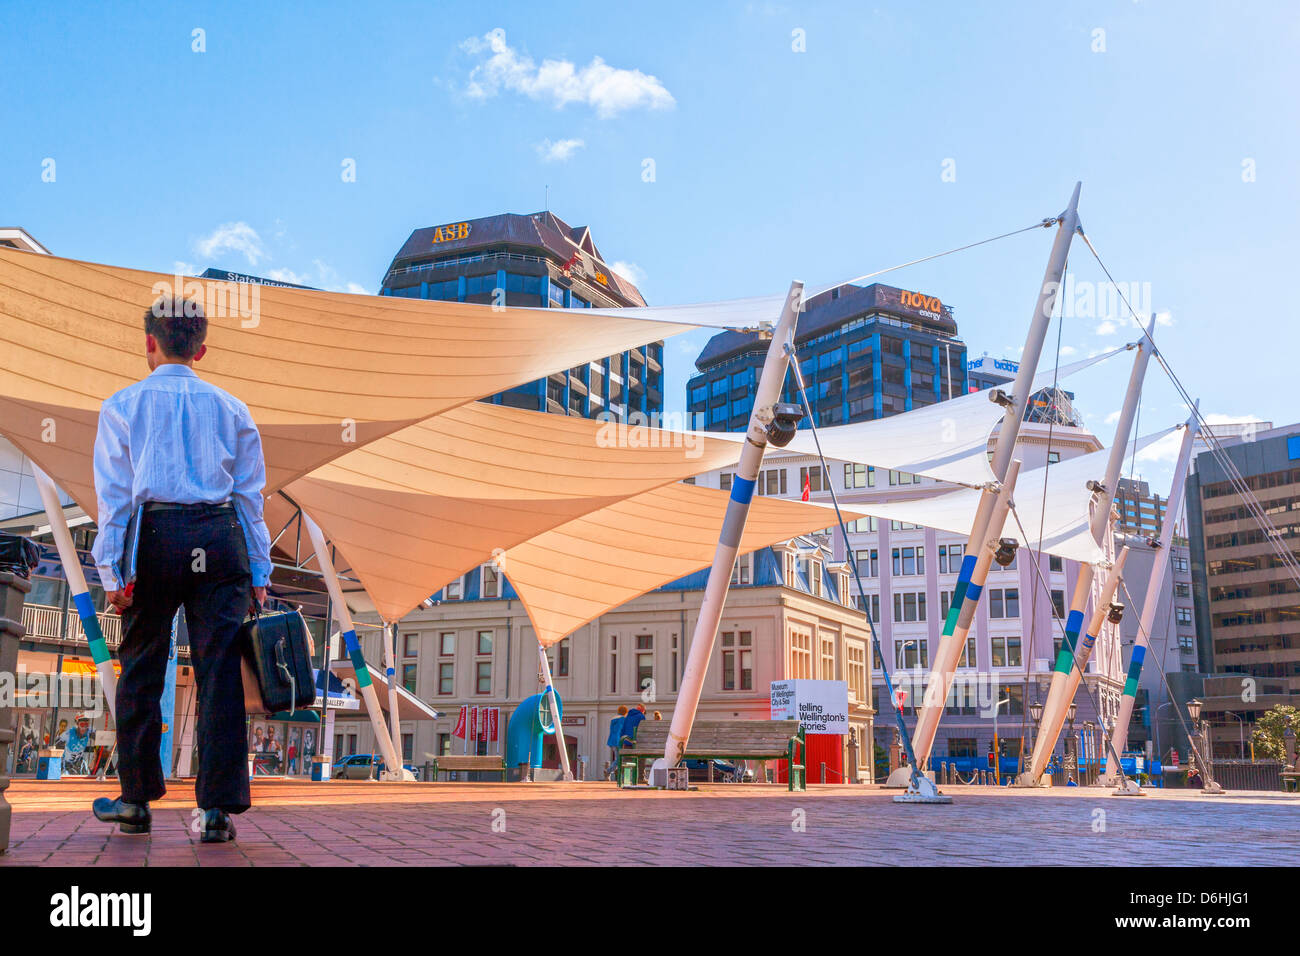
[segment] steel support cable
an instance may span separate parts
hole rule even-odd
[[[911,769],[913,785],[916,785],[921,771],[917,764],[910,736],[907,731],[900,704],[896,697],[882,645],[871,617],[870,602],[863,586],[854,550],[850,545],[846,526],[833,485],[829,478],[829,469],[820,444],[814,412],[806,394],[806,390],[796,351],[792,345],[788,344],[786,350],[790,360],[789,367],[794,373],[803,406],[809,418],[811,431],[831,498],[840,531],[844,542],[846,554],[864,605],[863,611],[875,652],[879,660],[888,695],[895,712],[897,728],[906,751]],[[872,756],[874,762],[874,740]]]
[[[1081,685],[1093,706],[1094,712],[1098,715],[1099,723],[1106,748],[1114,758],[1121,780],[1121,787],[1126,778],[1119,757],[1114,748],[1110,734],[1101,718],[1102,713],[1098,698],[1088,686],[1085,673],[1078,660],[1078,648],[1076,644],[1071,660],[1074,667],[1079,672]],[[1050,601],[1050,588],[1041,571],[1038,560],[1038,553],[1034,552],[1033,566],[1035,570],[1035,576],[1041,588],[1047,593]],[[1010,510],[1022,535],[1026,535],[1024,528],[1015,505],[1011,505]],[[1057,623],[1061,630],[1063,642],[1066,636],[1064,623],[1057,618]]]
[[[1300,561],[1290,548],[1282,545],[1280,532],[1268,517],[1258,499],[1253,493],[1201,412],[1198,406],[1148,332],[1144,324],[1086,234],[1080,228],[1079,233],[1119,297],[1150,344],[1154,356],[1199,424],[1200,432],[1215,459],[1228,477],[1229,484],[1241,498],[1250,516],[1260,527],[1268,543],[1296,584],[1300,587]]]
[[[1048,451],[1045,469],[1042,499],[1040,510],[1040,525],[1037,551],[1041,551],[1043,538],[1045,531],[1045,512],[1051,463],[1051,446],[1056,418],[1055,404],[1059,382],[1059,363],[1063,333],[1064,317],[1064,306],[1062,302],[1058,318],[1058,332],[1052,389],[1053,403],[1053,414],[1049,415],[1047,447]],[[1023,685],[1021,732],[1021,752],[1018,766],[1019,772],[1023,774],[1025,757],[1023,742],[1025,737],[1030,671],[1033,655],[1037,600],[1039,591],[1035,589],[1032,596],[1028,647],[1025,657],[1025,675]],[[1068,256],[1061,276],[1063,286],[1069,269]]]
[[[1049,227],[1061,221],[1061,216],[1047,218],[1028,226],[951,249],[912,260],[829,285],[806,297],[810,298],[846,284],[852,284],[876,277],[911,266],[940,258],[1036,229]]]
[[[1203,767],[1209,767],[1204,761],[1204,757],[1195,743],[1195,738],[1176,705],[1171,708],[1175,713],[1179,722],[1188,738],[1189,745]],[[1172,688],[1169,683],[1162,659],[1164,651],[1167,651],[1168,635],[1167,630],[1165,647],[1161,655],[1157,655],[1156,663],[1161,679],[1169,696],[1170,702],[1174,701]],[[1133,598],[1127,587],[1127,583],[1120,580],[1130,607],[1135,607]],[[1146,637],[1149,647],[1151,644],[1151,636],[1141,629],[1141,622],[1140,617],[1138,623],[1140,634]],[[1159,759],[1161,755],[1157,754],[1155,759]],[[1153,723],[1157,718],[1152,716]]]

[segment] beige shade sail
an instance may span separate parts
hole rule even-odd
[[[0,248],[0,432],[38,464],[93,517],[97,513],[91,468],[98,409],[106,397],[145,376],[142,315],[161,292],[178,291],[204,302],[209,319],[208,354],[197,365],[198,374],[246,402],[261,431],[268,470],[268,493],[332,459],[405,426],[494,393],[705,324],[729,325],[775,318],[775,314],[759,314],[769,300],[654,309],[660,319],[676,316],[682,324],[613,312],[517,308],[325,292],[171,276]]]
[[[508,550],[499,562],[527,610],[541,645],[550,646],[590,621],[632,599],[712,564],[729,493],[679,482],[635,496],[569,522]],[[794,500],[758,496],[754,498],[739,549],[742,554],[835,524],[835,515],[822,507]],[[843,510],[846,522],[862,516],[856,512]]]
[[[645,427],[633,427],[473,402],[377,440],[290,483],[284,492],[316,521],[343,556],[383,620],[396,621],[450,581],[543,532],[647,490],[735,462],[737,449],[728,442]],[[273,533],[289,519],[290,511],[282,500],[269,499],[266,514]]]

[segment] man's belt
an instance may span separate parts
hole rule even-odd
[[[199,514],[233,509],[233,505],[230,500],[217,503],[178,503],[150,501],[145,503],[143,507],[146,513],[170,511],[176,511]]]

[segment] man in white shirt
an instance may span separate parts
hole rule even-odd
[[[101,820],[119,823],[124,833],[148,833],[151,823],[148,803],[166,792],[160,754],[162,719],[160,706],[174,614],[183,605],[198,688],[198,804],[204,811],[202,842],[225,842],[235,839],[231,817],[250,806],[240,652],[235,636],[247,612],[263,603],[271,569],[269,536],[263,518],[264,464],[260,436],[244,403],[198,377],[191,366],[206,354],[207,319],[199,303],[165,295],[144,313],[145,355],[152,374],[108,398],[101,408],[94,457],[99,531],[92,552],[109,602],[122,614],[124,626],[115,712],[121,797],[96,799],[93,812]],[[125,552],[128,523],[141,514],[135,560]],[[135,581],[126,580],[134,562]]]

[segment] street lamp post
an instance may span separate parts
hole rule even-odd
[[[1208,721],[1202,721],[1203,702],[1197,698],[1187,702],[1188,714],[1193,726],[1193,735],[1200,738],[1201,748],[1193,750],[1193,757],[1201,768],[1203,780],[1203,794],[1219,795],[1223,793],[1223,788],[1213,779],[1211,746]]]
[[[1246,749],[1244,735],[1244,716],[1233,712],[1225,712],[1226,716],[1235,718],[1239,724],[1239,744],[1241,759],[1246,760]]]
[[[1034,742],[1036,742],[1039,732],[1039,726],[1041,722],[1044,708],[1042,701],[1035,701],[1029,708],[1033,728]],[[1024,752],[1022,747],[1022,758],[1021,763],[1023,772],[1023,764]]]
[[[1075,732],[1074,724],[1077,713],[1077,702],[1071,701],[1067,711],[1067,719],[1069,735],[1069,745],[1065,748],[1064,759],[1064,769],[1067,783],[1074,782],[1077,786],[1078,780],[1077,774],[1079,742]]]
[[[1009,705],[1012,699],[1009,692],[1006,697],[999,699],[995,706],[993,717],[993,724],[994,728],[993,739],[993,754],[995,777],[995,784],[1000,786],[1000,750],[998,728],[998,712],[1003,704],[1007,704],[1009,713]]]

